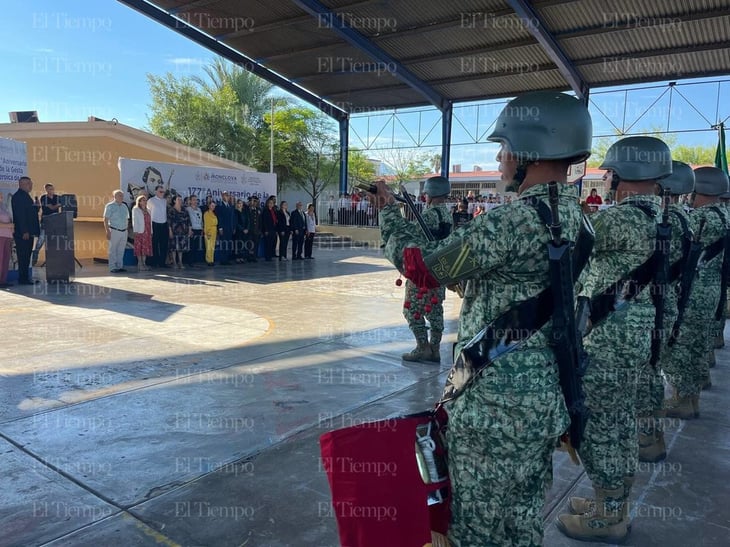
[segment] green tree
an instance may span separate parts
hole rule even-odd
[[[387,149],[379,152],[380,159],[393,170],[396,184],[407,182],[417,179],[429,173],[431,169],[430,164],[430,160],[427,154],[418,151],[418,149]]]
[[[698,145],[693,146],[685,145],[679,145],[672,148],[672,159],[684,162],[693,166],[702,165],[713,166],[715,160],[716,148]]]
[[[376,175],[375,165],[368,159],[362,151],[355,149],[350,149],[348,152],[348,181],[351,189],[356,184],[362,182],[368,182],[373,180]]]
[[[243,121],[240,115],[241,106],[233,89],[226,85],[206,93],[202,92],[197,83],[191,78],[177,78],[168,72],[165,76],[146,75],[152,98],[151,113],[148,117],[150,130],[161,137],[242,163],[248,163],[252,157],[251,150],[256,132]]]
[[[240,106],[238,113],[242,117],[241,121],[252,127],[259,127],[262,123],[264,114],[269,111],[271,98],[269,97],[273,87],[271,83],[261,78],[239,66],[231,63],[220,57],[216,57],[211,65],[202,67],[210,81],[197,76],[192,79],[211,96],[215,96],[218,91],[228,86],[234,91]],[[286,100],[277,97],[272,99],[278,104],[282,104]]]
[[[338,135],[334,122],[323,114],[302,106],[291,105],[284,108],[275,109],[273,120],[274,148],[274,170],[277,174],[281,189],[288,186],[303,190],[309,195],[314,203],[324,190],[336,182],[339,171],[339,154]],[[255,166],[261,170],[268,170],[270,154],[272,113],[265,113],[264,122],[258,133]]]

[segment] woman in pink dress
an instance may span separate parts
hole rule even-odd
[[[13,234],[13,225],[10,213],[4,203],[4,195],[0,191],[0,287],[7,287],[7,277],[12,250]]]
[[[146,271],[150,269],[146,264],[146,258],[152,256],[152,235],[151,216],[147,208],[147,197],[144,195],[140,195],[136,198],[136,202],[132,212],[132,220],[134,235],[134,254],[138,259],[138,271]]]

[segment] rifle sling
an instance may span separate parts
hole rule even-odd
[[[653,281],[658,254],[655,250],[646,261],[591,299],[590,307],[591,311],[590,318],[594,327],[616,310],[615,304],[618,296],[623,293],[624,300],[628,301],[634,298],[647,286]],[[630,205],[639,209],[652,219],[656,217],[656,213],[648,206],[638,203],[627,203],[623,206]]]
[[[669,282],[673,283],[680,278],[686,261],[689,256],[689,253],[692,242],[692,236],[687,219],[675,210],[670,210],[670,212],[678,221],[682,230],[682,254],[680,259],[670,265]]]
[[[506,347],[516,342],[524,341],[541,329],[551,320],[553,313],[553,295],[551,287],[547,287],[534,297],[517,303],[492,321],[483,331],[477,346],[473,348],[479,357],[478,361],[488,358],[490,352],[499,346]],[[573,273],[573,280],[577,278],[587,264],[592,249],[593,239],[592,230],[584,219],[581,224],[574,248],[572,265]],[[552,217],[549,207],[542,201],[535,199],[529,204],[534,207],[544,224],[550,226]],[[470,352],[465,346],[464,351]]]

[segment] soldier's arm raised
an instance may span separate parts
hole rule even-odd
[[[450,285],[464,279],[475,277],[489,270],[504,262],[509,254],[514,232],[511,228],[513,221],[506,212],[496,210],[488,215],[482,215],[458,229],[442,240],[427,242],[420,232],[420,228],[407,221],[401,216],[397,206],[387,205],[380,213],[381,232],[385,245],[385,256],[407,277],[420,286]]]

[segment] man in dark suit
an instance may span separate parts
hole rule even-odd
[[[29,276],[30,261],[35,237],[40,235],[40,226],[38,214],[38,209],[35,205],[30,195],[33,185],[32,180],[26,176],[22,176],[18,182],[19,188],[12,198],[12,207],[14,227],[14,237],[18,262],[19,276],[19,285],[32,285],[33,283]]]
[[[222,194],[222,198],[216,209],[216,213],[218,217],[219,227],[222,231],[220,238],[220,246],[222,258],[222,264],[226,265],[230,264],[233,247],[233,234],[235,230],[236,220],[235,207],[232,200],[232,196],[226,190]]]
[[[259,241],[261,232],[261,212],[259,208],[259,202],[258,197],[252,195],[249,199],[248,230],[246,244],[246,248],[248,252],[248,256],[247,260],[250,262],[257,262]]]
[[[292,260],[302,260],[302,256],[306,225],[306,217],[303,208],[302,202],[296,202],[296,209],[291,213],[290,226],[292,237]]]

